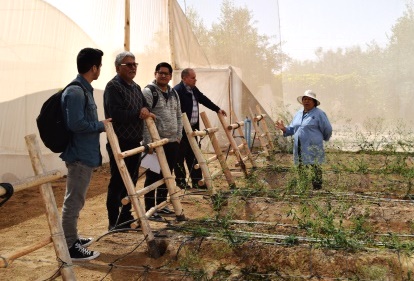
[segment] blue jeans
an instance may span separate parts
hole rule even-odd
[[[68,170],[66,188],[66,193],[64,199],[62,211],[62,225],[68,248],[72,246],[78,238],[78,233],[77,226],[79,214],[85,203],[86,195],[94,168],[88,166],[78,161],[73,163],[66,163]]]

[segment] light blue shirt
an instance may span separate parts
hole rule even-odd
[[[295,164],[299,163],[298,145],[300,141],[301,149],[302,164],[320,164],[324,162],[325,156],[323,144],[323,141],[328,141],[332,134],[332,127],[325,112],[316,107],[304,114],[303,110],[298,111],[295,115],[291,123],[286,128],[285,137],[294,135],[294,146],[293,151]]]

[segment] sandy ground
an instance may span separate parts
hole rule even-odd
[[[108,225],[105,206],[107,185],[109,180],[108,166],[103,166],[94,173],[86,203],[79,220],[80,235],[97,239],[89,248],[102,252],[100,256],[94,261],[73,263],[72,267],[77,280],[282,280],[303,280],[307,279],[332,280],[336,278],[351,278],[369,280],[409,280],[409,271],[414,269],[414,258],[399,251],[384,249],[363,250],[354,252],[338,249],[313,247],[311,243],[297,241],[290,246],[281,245],[285,238],[278,238],[277,235],[305,237],[305,233],[293,223],[292,218],[287,215],[295,202],[295,197],[287,197],[283,200],[258,196],[237,196],[229,200],[228,206],[216,212],[211,199],[205,192],[182,192],[181,203],[188,222],[176,222],[173,217],[164,217],[165,222],[149,222],[158,242],[167,244],[165,255],[157,259],[149,257],[144,236],[140,230],[106,235]],[[9,253],[50,236],[45,213],[45,207],[37,186],[17,193],[1,208],[0,227],[0,255],[5,256]],[[399,202],[364,199],[350,204],[344,223],[351,222],[355,215],[366,211],[368,221],[378,234],[390,232],[410,235],[414,235],[414,203],[409,201]],[[6,268],[0,269],[0,280],[48,280],[58,271],[59,265],[52,244],[17,259]],[[348,191],[354,196],[369,191],[370,182],[378,181],[366,175],[361,175],[349,180],[354,184]],[[271,185],[267,188],[280,188],[287,180],[282,172],[268,171],[259,176],[258,181],[264,178]],[[65,178],[53,183],[53,191],[60,212],[65,188]],[[328,190],[312,193],[311,196],[321,196],[322,200],[328,196],[339,196]],[[218,232],[202,233],[210,228],[209,220],[221,225]],[[232,223],[219,219],[231,213]],[[249,233],[245,238],[235,237],[231,233]],[[327,182],[334,184],[337,179],[334,174]],[[225,183],[218,183],[218,188],[227,189]],[[191,227],[191,233],[184,230]],[[62,280],[62,276],[55,279]]]

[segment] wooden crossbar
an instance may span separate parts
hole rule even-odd
[[[203,179],[196,184],[203,185],[205,184],[210,194],[215,194],[216,192],[211,179],[210,172],[208,168],[206,160],[199,147],[196,139],[196,135],[192,128],[186,113],[183,113],[182,116],[183,126],[187,136],[187,138],[196,158],[198,163],[198,167],[200,168],[202,173]],[[204,133],[210,132],[210,134],[213,134],[215,130],[210,129],[212,128],[208,128]],[[188,169],[192,169],[189,166]]]
[[[250,108],[249,108],[253,122],[253,126],[256,133],[256,137],[259,141],[263,154],[267,157],[269,157],[269,153],[267,147],[267,140],[265,139],[261,129],[258,123],[259,123],[259,120],[263,120],[263,116],[261,114],[259,119],[257,117]]]
[[[151,143],[146,146],[142,146],[129,150],[119,153],[119,157],[125,158],[139,153],[143,152],[147,149],[153,149],[159,146],[161,146],[167,143],[168,143],[169,140],[166,138],[162,139],[162,140]]]
[[[219,128],[215,127],[213,128],[207,128],[202,131],[198,131],[198,130],[192,132],[191,134],[193,137],[198,136],[205,136],[219,131]]]
[[[241,144],[237,144],[232,134],[232,130],[237,130],[240,136],[244,136],[243,131],[240,126],[236,127],[229,125],[228,124],[224,116],[218,115],[221,123],[224,129],[231,148],[230,153],[235,155],[238,161],[236,166],[241,168],[246,177],[248,177],[247,169],[244,161],[249,160],[253,168],[255,168],[256,164],[249,148],[247,142],[244,137],[242,137]],[[244,124],[244,121],[237,121],[232,125],[237,124]],[[237,118],[233,112],[232,115],[235,121]],[[247,159],[244,157],[247,156]]]
[[[159,146],[155,148],[157,157],[160,165],[162,174],[167,188],[170,196],[170,200],[174,209],[175,214],[178,221],[184,221],[186,220],[179,196],[176,191],[177,189],[175,181],[175,177],[172,176],[163,147]],[[150,117],[150,118],[145,119],[148,130],[152,139],[152,143],[159,141],[160,137],[155,124],[154,119]]]
[[[0,260],[0,268],[6,268],[16,259],[23,256],[28,254],[45,246],[46,246],[52,242],[52,237],[48,237],[36,243],[22,248],[10,253],[4,254]]]
[[[236,185],[234,179],[226,162],[226,159],[220,148],[219,142],[215,134],[216,133],[209,133],[209,138],[215,152],[215,156],[212,157],[205,162],[207,163],[211,163],[208,161],[214,161],[213,157],[214,158],[216,158],[219,162],[221,169],[221,170],[225,176],[226,180],[228,184],[231,189],[236,187]],[[207,116],[206,112],[202,112],[201,111],[200,116],[206,128],[211,128],[211,123]],[[222,116],[222,114],[218,113],[217,112],[218,117]],[[203,182],[198,183],[202,185]],[[212,179],[214,179],[212,176],[211,174]]]
[[[25,136],[26,144],[29,154],[34,172],[36,176],[23,181],[19,184],[17,184],[18,189],[23,189],[32,186],[40,185],[40,190],[46,209],[46,215],[51,235],[41,241],[8,254],[2,255],[2,259],[0,261],[0,267],[7,267],[17,258],[23,256],[47,245],[51,242],[53,242],[55,252],[58,260],[67,265],[71,265],[72,263],[66,242],[52,187],[49,180],[56,180],[62,176],[56,171],[46,172],[42,154],[41,154],[39,145],[35,134]],[[76,280],[73,270],[71,266],[60,266],[60,272],[63,280]]]
[[[276,149],[274,147],[274,146],[272,138],[270,132],[266,123],[266,120],[263,118],[267,116],[266,114],[259,114],[261,115],[255,116],[259,119],[257,121],[262,121],[259,123],[263,129],[264,132],[268,141],[269,148],[272,150]],[[258,105],[256,105],[256,108],[257,112],[260,112],[260,106]],[[260,120],[259,117],[257,116],[261,116]]]
[[[106,133],[112,150],[114,153],[114,157],[128,194],[135,194],[134,184],[126,166],[119,143],[118,139],[114,131],[112,123],[111,122],[105,124]],[[160,257],[162,254],[160,252],[154,236],[151,229],[147,218],[145,214],[145,209],[141,202],[138,198],[133,196],[131,202],[133,208],[140,221],[140,225],[143,233],[145,235],[147,244],[149,251],[150,256],[156,258]]]
[[[60,171],[56,170],[51,170],[53,171],[45,172],[44,174],[40,174],[36,176],[30,177],[17,182],[11,183],[13,187],[13,192],[17,192],[31,187],[38,186],[45,183],[52,182],[59,179],[63,177],[62,173]],[[6,194],[6,190],[2,187],[0,185],[0,196]]]
[[[132,198],[132,196],[136,197],[140,197],[144,195],[153,190],[154,190],[166,182],[164,181],[166,180],[162,179],[158,181],[157,181],[154,183],[141,189],[136,191],[135,193],[130,195]],[[129,196],[124,198],[121,201],[122,204],[125,205],[129,204],[131,201]]]

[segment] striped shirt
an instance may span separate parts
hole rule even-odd
[[[198,104],[197,100],[196,100],[192,90],[190,86],[186,85],[185,86],[186,88],[189,93],[191,93],[192,97],[193,104],[191,117],[190,120],[190,124],[193,125],[197,124],[199,115],[198,108]]]

